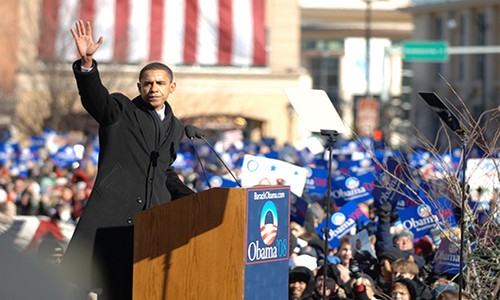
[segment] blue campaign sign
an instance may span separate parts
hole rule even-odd
[[[305,218],[308,208],[308,202],[303,199],[292,194],[291,199],[291,203],[290,214],[291,220],[301,225],[302,226],[304,226]]]
[[[405,176],[406,170],[403,165],[396,160],[392,158],[388,158],[386,164],[387,172],[380,173],[375,183],[373,193],[374,203],[374,207],[378,208],[383,203],[389,201],[393,207],[396,207],[398,202],[403,195],[404,189]]]
[[[328,219],[330,220],[324,220],[316,229],[319,236],[324,238],[323,228],[327,227],[326,226],[326,222],[329,222],[329,228],[328,241],[329,245],[333,248],[337,248],[339,246],[340,240],[344,236],[348,235],[353,227],[357,227],[358,224],[366,225],[370,221],[368,217],[364,215],[360,208],[358,206],[356,202],[349,202],[336,212]]]
[[[44,147],[46,143],[46,138],[42,136],[31,136],[31,146]]]
[[[305,148],[299,151],[298,149],[296,152],[297,157],[300,159],[302,165],[306,166],[314,162],[315,156],[308,148]]]
[[[175,169],[184,170],[193,166],[195,159],[193,154],[192,153],[184,152],[178,152],[177,155],[176,159],[172,165]]]
[[[434,200],[430,201],[432,200],[427,199],[426,202],[432,209],[433,214],[437,217],[440,223],[447,223],[451,227],[457,226],[457,224],[451,201],[445,197]]]
[[[51,158],[57,166],[61,168],[65,168],[69,167],[73,163],[78,161],[76,154],[72,145],[66,145],[62,147],[55,153],[56,154],[51,155]]]
[[[0,143],[0,163],[4,164],[5,163],[10,160],[11,160],[15,157],[13,148],[7,143]]]
[[[375,176],[371,173],[364,173],[366,174],[355,176],[339,176],[335,178],[332,182],[332,191],[331,195],[337,206],[343,206],[349,202],[363,202],[372,199],[372,193],[374,186]]]
[[[308,171],[305,186],[307,195],[325,195],[327,190],[328,170],[323,168],[313,168],[305,167]]]
[[[460,260],[460,256],[459,247],[451,242],[446,238],[443,238],[438,248],[434,257],[434,272],[439,273],[458,274],[459,272]]]
[[[279,159],[279,153],[276,151],[271,151],[269,152],[264,154],[265,157],[273,159]]]
[[[412,206],[398,212],[400,218],[403,226],[413,232],[415,238],[420,238],[429,234],[431,229],[446,222],[447,222],[449,226],[456,226],[456,222],[448,200],[447,202],[445,198],[441,198],[436,200],[429,204],[425,203],[420,205]]]
[[[206,173],[209,183],[212,188],[219,187],[227,188],[238,187],[238,183],[237,183],[233,180],[228,179],[221,177],[221,176],[208,173]]]
[[[288,299],[288,272],[289,244],[290,200],[290,187],[247,188],[247,223],[245,273],[245,299]]]
[[[368,157],[359,160],[351,161],[350,164],[349,174],[356,175],[363,174],[369,172],[374,173],[378,173],[375,162],[372,158]]]
[[[336,170],[337,170],[339,174],[347,175],[352,173],[351,170],[352,166],[356,164],[351,160],[350,159],[346,160],[336,159]]]

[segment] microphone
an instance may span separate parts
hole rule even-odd
[[[186,127],[185,125],[185,133],[188,138],[192,140],[195,137],[197,137],[196,134],[198,130],[202,131],[196,127],[191,125],[187,125]]]
[[[186,125],[185,130],[187,137],[191,139],[195,138],[195,137],[203,140],[209,147],[223,165],[228,172],[232,177],[236,183],[239,187],[242,187],[238,180],[237,180],[235,176],[228,167],[210,143],[204,138],[204,134],[203,130],[192,125]]]

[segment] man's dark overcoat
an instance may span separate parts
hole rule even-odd
[[[131,299],[133,251],[133,231],[134,215],[139,211],[194,193],[181,182],[171,166],[175,159],[179,144],[184,132],[184,127],[173,114],[170,105],[165,102],[165,118],[162,122],[156,112],[138,96],[132,100],[119,93],[110,94],[101,82],[96,61],[91,72],[81,72],[81,61],[77,61],[72,65],[82,103],[87,112],[99,123],[99,139],[100,147],[97,177],[90,197],[65,254],[62,265],[68,273],[68,279],[77,285],[89,289],[102,288],[104,299]]]

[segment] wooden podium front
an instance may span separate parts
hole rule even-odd
[[[136,217],[134,236],[133,296],[133,300],[157,299],[263,299],[270,295],[275,299],[288,299],[288,285],[289,187],[235,188],[213,188],[139,213]]]

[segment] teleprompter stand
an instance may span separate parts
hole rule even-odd
[[[324,204],[326,214],[325,219],[326,219],[325,226],[322,230],[324,235],[324,252],[323,275],[324,281],[327,276],[328,254],[328,235],[330,230],[328,221],[330,217],[331,203],[331,177],[332,155],[333,145],[339,133],[335,130],[321,130],[320,133],[321,135],[326,137],[327,141],[328,161],[328,177],[326,194]],[[326,284],[323,284],[323,299],[326,299]]]
[[[459,136],[461,143],[461,195],[460,238],[459,267],[459,282],[458,299],[462,300],[463,280],[463,267],[464,237],[465,217],[464,210],[465,212],[466,189],[465,179],[466,163],[466,150],[469,140],[469,136],[468,131],[456,116],[442,100],[434,92],[419,92],[419,94],[448,127]]]
[[[323,278],[327,277],[328,251],[329,222],[331,206],[331,175],[332,153],[333,145],[339,133],[344,133],[346,129],[341,119],[325,91],[321,90],[293,89],[286,89],[285,91],[294,109],[297,113],[301,122],[307,130],[314,133],[318,133],[322,136],[327,138],[327,144],[326,149],[329,155],[328,168],[328,180],[326,194],[324,203],[326,214],[326,226],[323,230],[324,250]],[[326,300],[326,286],[324,283],[323,288],[323,299]]]

